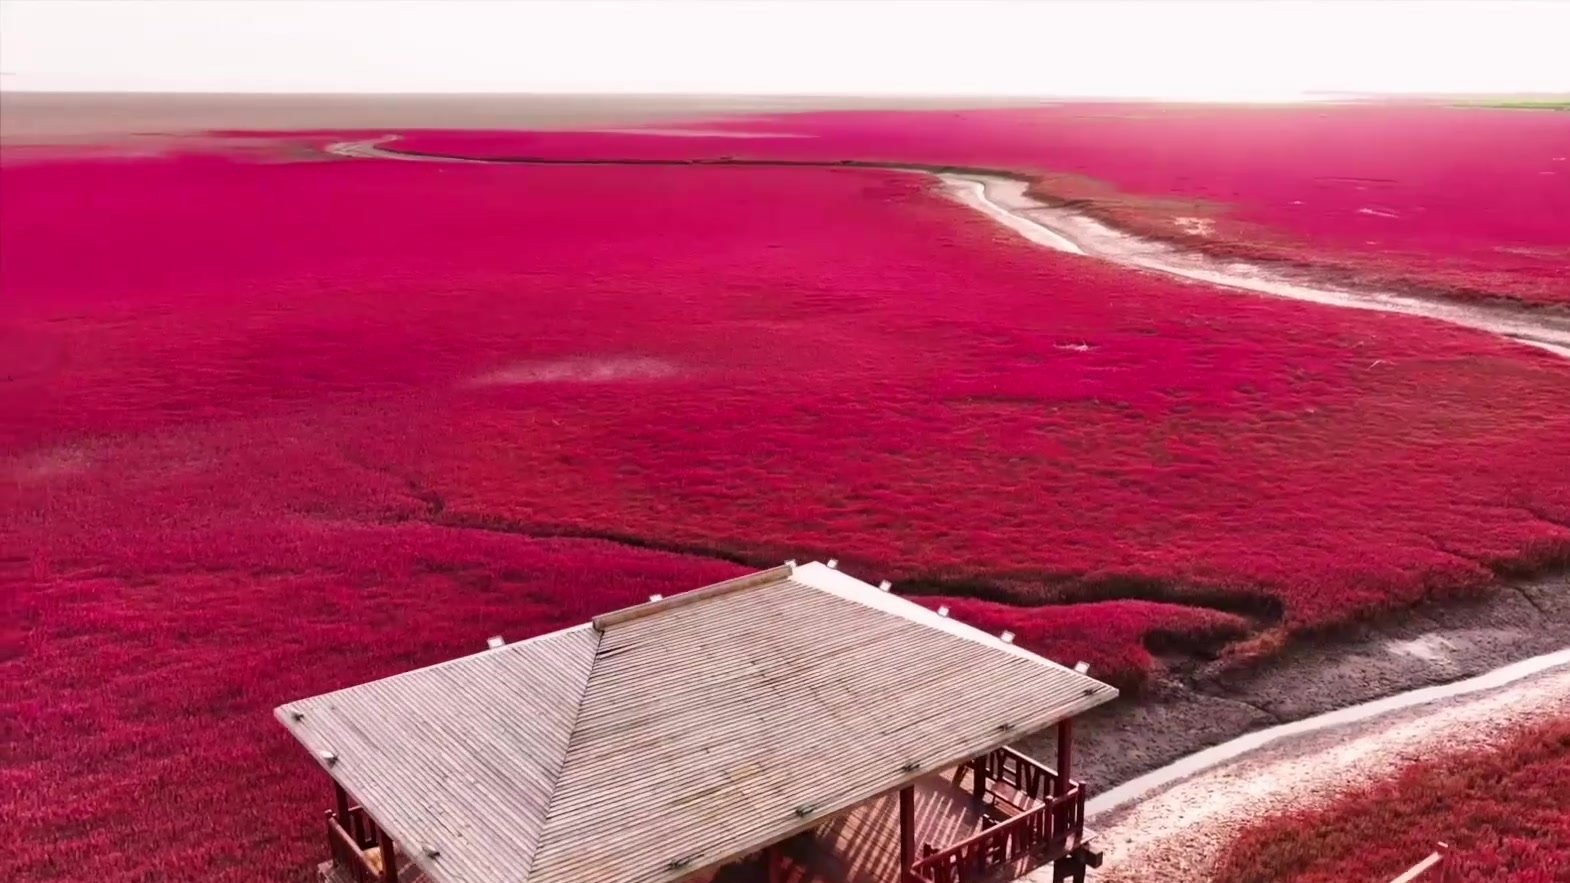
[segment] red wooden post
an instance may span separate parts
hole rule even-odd
[[[911,879],[911,866],[916,862],[914,785],[908,785],[900,790],[899,807],[900,841],[900,863],[899,880],[903,883]]]
[[[1060,796],[1068,792],[1072,773],[1071,769],[1072,761],[1072,719],[1067,718],[1060,721],[1057,726],[1057,776],[1055,781],[1054,796]]]
[[[397,862],[393,840],[386,831],[378,826],[379,845],[382,862],[382,883],[398,883]]]
[[[1054,802],[1061,801],[1063,805],[1055,805],[1051,811],[1051,842],[1055,845],[1061,842],[1066,844],[1068,836],[1078,833],[1072,821],[1072,808],[1064,798],[1070,790],[1072,771],[1072,718],[1065,718],[1057,724],[1057,766],[1053,792]],[[1067,858],[1061,858],[1054,863],[1054,879],[1065,879],[1074,872],[1076,864]]]
[[[780,859],[780,852],[778,844],[769,846],[765,851],[764,859],[767,865],[766,880],[770,883],[783,883],[783,876]]]
[[[973,778],[973,799],[979,803],[984,800],[986,792],[987,759],[988,755],[982,755],[973,759],[971,763]]]
[[[336,802],[335,803],[338,823],[347,830],[348,820],[347,821],[349,803],[347,793],[343,786],[335,782],[334,785]]]

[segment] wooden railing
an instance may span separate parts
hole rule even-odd
[[[1084,805],[1084,789],[1076,785],[1066,794],[1053,798],[1027,812],[1015,816],[954,845],[921,858],[910,869],[912,878],[930,883],[967,883],[988,879],[996,869],[1018,863],[1036,866],[1057,859],[1069,852],[1082,828]]]
[[[327,832],[331,854],[334,864],[345,870],[355,883],[396,883],[396,857],[391,838],[378,828],[374,821],[361,806],[355,805],[342,814],[334,810],[327,811]]]
[[[1008,784],[1019,793],[1035,800],[1044,801],[1052,797],[1057,784],[1057,773],[1052,769],[1019,752],[1007,747],[1000,747],[977,759],[987,782],[1002,782]]]
[[[1011,877],[1067,855],[1083,845],[1085,789],[1076,782],[1062,780],[1056,771],[1008,747],[1001,747],[969,762],[975,798],[988,804],[983,831],[939,851],[926,844],[924,855],[908,869],[908,880],[924,883],[968,883],[995,878],[1000,868],[1007,868]]]

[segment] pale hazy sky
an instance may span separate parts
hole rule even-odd
[[[752,0],[647,0],[643,2],[452,0],[0,0],[0,86],[20,90],[368,92],[556,92],[1083,95],[1270,100],[1319,91],[1390,92],[1570,91],[1570,4],[1545,0],[1462,2],[1404,0],[1060,2]]]

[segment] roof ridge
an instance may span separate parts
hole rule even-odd
[[[813,562],[797,569],[794,580],[817,590],[889,615],[902,618],[927,628],[981,644],[990,649],[1029,659],[1053,668],[1069,671],[1073,669],[1030,650],[947,614],[927,608],[909,597],[881,589],[842,571]]]
[[[721,595],[769,584],[790,576],[796,568],[793,561],[779,566],[746,574],[668,597],[656,596],[649,601],[605,613],[593,618],[590,622],[596,631],[603,633],[608,627],[713,598]]]
[[[545,806],[527,865],[517,883],[527,883],[533,876],[535,865],[541,852],[560,790],[560,783],[574,744],[578,737],[578,722],[582,715],[587,695],[602,656],[600,649],[605,635],[604,630],[596,624],[588,630],[594,635],[594,653],[583,681],[583,687],[572,710],[572,718],[568,727],[568,738],[553,776],[550,780],[550,794]]]
[[[551,823],[567,762],[579,737],[578,726],[594,676],[604,655],[600,648],[610,627],[717,597],[761,586],[774,584],[790,577],[798,568],[792,560],[776,567],[745,574],[669,597],[663,597],[596,616],[588,624],[595,635],[595,652],[584,681],[584,688],[573,711],[567,744],[562,754],[561,761],[551,781],[550,797],[547,802],[529,863],[518,883],[526,883],[533,878]]]
[[[319,698],[361,688],[367,685],[404,679],[417,674],[467,663],[475,658],[516,651],[519,647],[553,638],[557,638],[572,632],[583,630],[595,631],[589,623],[578,623],[516,641],[507,642],[478,651],[438,661],[355,684],[331,690],[306,699]],[[305,700],[297,699],[280,704],[273,709],[275,718],[287,724],[286,716],[294,706]]]

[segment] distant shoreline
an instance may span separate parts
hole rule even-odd
[[[892,109],[931,110],[1034,105],[1045,99],[965,98],[869,98],[801,96],[405,94],[348,94],[88,93],[0,91],[0,138],[19,142],[154,133],[167,134],[227,129],[328,130],[391,128],[496,129],[565,129],[822,110]]]
[[[1490,104],[1570,100],[1566,93],[1475,93],[1391,95],[1324,93],[1274,101],[1210,101],[1156,97],[1080,96],[876,96],[644,94],[368,93],[71,92],[0,90],[0,138],[16,142],[230,129],[492,128],[504,129],[559,129],[821,110],[934,110],[1072,103],[1140,103],[1263,106],[1324,102],[1369,102]]]

